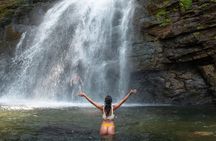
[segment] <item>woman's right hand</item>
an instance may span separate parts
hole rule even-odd
[[[131,89],[130,92],[130,94],[136,94],[137,92],[137,90],[135,89]]]
[[[79,96],[84,97],[88,96],[83,92],[80,92],[78,95]]]

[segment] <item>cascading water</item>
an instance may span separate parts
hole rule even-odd
[[[70,86],[71,79],[75,76],[79,76],[82,81],[82,89],[93,98],[99,101],[103,100],[104,96],[108,94],[117,99],[126,94],[129,78],[129,71],[127,65],[127,55],[130,49],[131,31],[132,28],[131,23],[133,15],[133,0],[62,0],[53,6],[46,14],[40,26],[24,33],[23,34],[16,48],[16,55],[14,58],[13,70],[6,76],[4,76],[5,84],[1,86],[2,95],[2,99],[18,99],[49,100],[79,102],[82,100],[70,92]]]

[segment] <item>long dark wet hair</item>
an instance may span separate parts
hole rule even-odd
[[[111,110],[112,102],[112,97],[109,95],[108,94],[105,98],[105,108],[104,108],[106,116],[108,116]]]

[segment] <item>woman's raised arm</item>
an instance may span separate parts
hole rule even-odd
[[[130,91],[119,103],[118,103],[114,105],[113,110],[117,110],[129,97],[131,94],[134,94],[138,91],[135,89],[131,90]]]
[[[103,105],[98,103],[94,101],[90,98],[83,92],[82,92],[78,95],[85,98],[93,105],[97,108],[102,111],[103,109]]]

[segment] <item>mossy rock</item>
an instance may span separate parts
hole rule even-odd
[[[160,23],[160,26],[165,26],[171,23],[171,18],[170,20],[169,15],[168,10],[167,12],[165,8],[161,8],[163,9],[158,10],[155,16],[156,16],[157,21]]]
[[[13,29],[12,25],[10,25],[6,27],[5,30],[5,40],[10,41],[12,41],[20,39],[21,35],[21,34]]]
[[[5,41],[0,41],[0,49],[8,47],[7,46],[7,45]]]
[[[182,11],[186,11],[190,9],[191,9],[192,5],[192,0],[180,0],[179,4]]]
[[[3,0],[1,1],[0,2],[0,23],[4,22],[9,23],[5,21],[7,21],[7,20],[11,19],[14,14],[16,9],[23,4],[27,3],[26,2],[26,0]]]

